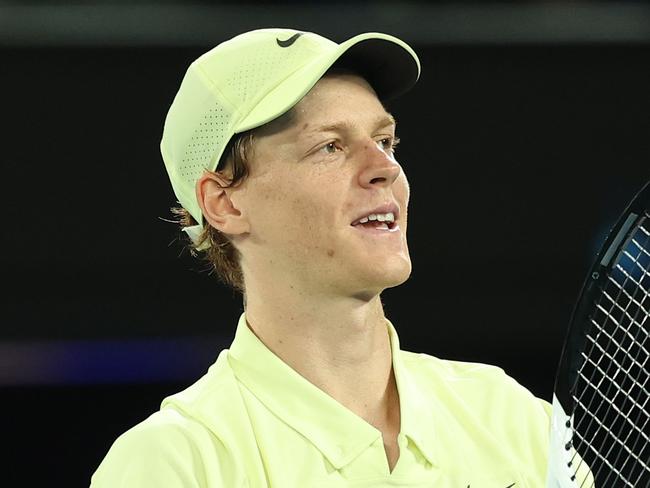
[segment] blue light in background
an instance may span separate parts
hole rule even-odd
[[[216,336],[194,337],[111,340],[36,341],[28,342],[0,342],[0,385],[29,385],[133,383],[146,383],[195,379],[205,373],[224,347],[228,347],[230,342],[225,338]]]

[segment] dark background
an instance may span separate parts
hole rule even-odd
[[[0,84],[2,160],[0,183],[5,224],[0,235],[2,293],[0,297],[0,383],[7,486],[88,486],[90,476],[118,435],[156,410],[162,398],[193,383],[230,343],[242,306],[240,298],[220,284],[178,246],[176,227],[164,221],[175,201],[158,150],[165,115],[189,62],[214,45],[247,29],[274,26],[314,30],[339,42],[357,33],[376,30],[397,35],[413,45],[423,64],[419,85],[387,107],[398,118],[399,158],[412,184],[409,237],[414,270],[408,283],[384,293],[385,310],[399,332],[402,348],[448,358],[497,364],[538,396],[550,400],[564,332],[586,271],[619,212],[649,177],[650,9],[641,2],[385,3],[219,3],[127,2],[68,4],[0,2]]]

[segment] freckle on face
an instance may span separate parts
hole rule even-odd
[[[333,249],[328,249],[327,252],[328,257],[333,257],[335,253]]]

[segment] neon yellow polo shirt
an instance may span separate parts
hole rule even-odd
[[[274,354],[250,331],[242,314],[231,348],[222,351],[205,376],[187,389],[164,400],[159,411],[118,437],[92,478],[92,488],[150,487],[154,488],[189,487],[275,487],[337,487],[536,488],[545,486],[550,412],[550,405],[532,394],[495,366],[442,360],[428,355],[400,350],[398,336],[392,324],[386,321],[401,409],[400,456],[392,474],[389,470],[381,432],[302,377]]]

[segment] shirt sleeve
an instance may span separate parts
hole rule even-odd
[[[242,486],[241,480],[237,480],[231,468],[230,455],[223,444],[198,423],[182,419],[176,412],[162,411],[155,414],[118,437],[91,478],[90,488],[138,488],[142,487],[171,488],[196,488]]]

